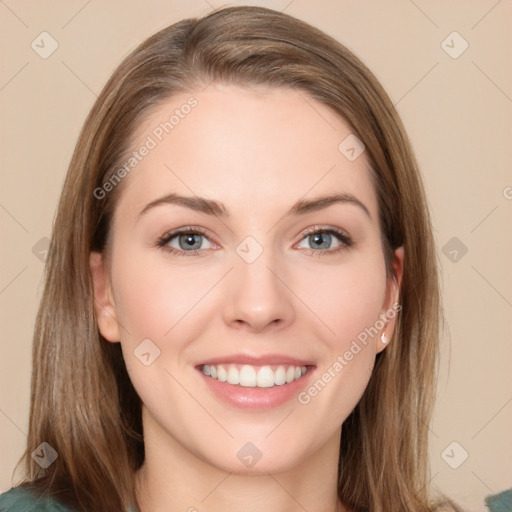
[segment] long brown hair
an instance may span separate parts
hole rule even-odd
[[[75,506],[79,510],[111,511],[126,508],[133,500],[133,476],[144,460],[140,400],[128,377],[119,344],[107,343],[100,334],[95,320],[89,252],[105,250],[112,216],[123,183],[99,200],[94,191],[104,186],[123,162],[137,126],[156,106],[174,94],[202,88],[213,81],[249,86],[258,84],[295,89],[327,105],[349,122],[355,135],[364,142],[377,195],[383,247],[388,273],[392,273],[393,249],[404,246],[405,262],[399,300],[402,307],[391,343],[378,357],[368,387],[357,406],[343,424],[340,449],[338,494],[341,501],[356,512],[432,512],[442,502],[434,503],[429,491],[428,436],[435,389],[441,311],[436,256],[428,208],[417,164],[406,133],[391,101],[372,73],[345,47],[317,29],[286,14],[260,7],[233,7],[216,11],[205,17],[180,21],[148,38],[120,64],[97,99],[80,134],[61,195],[46,266],[45,285],[35,328],[28,447],[22,459],[26,474],[24,484]],[[58,458],[44,471],[30,455],[44,441],[57,450]]]

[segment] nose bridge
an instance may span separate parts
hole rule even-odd
[[[294,317],[294,310],[291,298],[291,293],[285,285],[286,280],[275,254],[270,247],[264,247],[251,237],[247,237],[237,246],[229,287],[224,300],[224,317],[227,324],[235,325],[244,325],[248,328],[260,331],[270,324],[277,325],[283,325],[293,321]]]

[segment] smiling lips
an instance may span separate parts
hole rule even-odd
[[[263,412],[284,405],[297,398],[298,394],[306,387],[315,374],[316,366],[312,361],[302,360],[280,355],[270,355],[257,357],[239,354],[207,360],[196,366],[198,374],[209,392],[215,397],[231,407],[256,412]]]
[[[232,385],[238,385],[244,387],[249,387],[268,388],[282,385],[293,382],[307,373],[308,366],[280,365],[275,365],[255,366],[247,364],[240,365],[234,364],[205,365],[204,364],[201,369],[204,375],[208,376],[221,382],[226,382]]]

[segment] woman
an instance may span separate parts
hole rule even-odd
[[[172,25],[144,41],[114,72],[85,122],[64,184],[47,263],[46,283],[35,329],[31,410],[27,450],[22,460],[27,475],[23,484],[0,497],[0,510],[27,510],[31,506],[53,510],[199,510],[215,511],[241,505],[246,510],[370,511],[426,511],[458,509],[449,499],[433,500],[428,487],[428,427],[434,396],[440,312],[435,250],[423,186],[405,131],[389,98],[368,69],[342,45],[304,22],[266,8],[234,7]]]

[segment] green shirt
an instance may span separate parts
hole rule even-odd
[[[512,510],[512,488],[502,492],[498,494],[488,496],[484,499],[487,506],[491,512],[507,512]]]
[[[56,500],[47,497],[41,498],[36,497],[27,490],[21,487],[16,487],[0,495],[0,512],[74,512],[71,508],[62,504]],[[132,506],[127,512],[138,512],[136,507]]]
[[[37,498],[24,488],[18,487],[10,490],[0,495],[0,512],[73,512],[72,509],[51,498]],[[506,512],[512,510],[512,489],[499,494],[486,497],[485,501],[487,506],[491,512]],[[132,506],[127,512],[138,512],[136,507]]]

